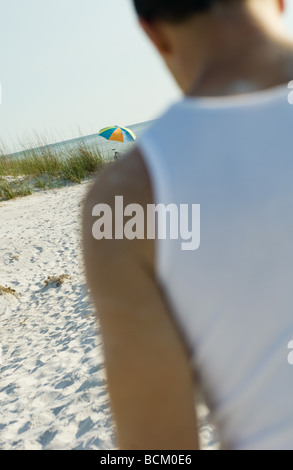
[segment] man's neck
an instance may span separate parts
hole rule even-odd
[[[192,38],[194,49],[190,46],[185,56],[182,52],[183,61],[182,68],[186,74],[186,81],[185,94],[199,96],[209,96],[245,93],[273,87],[287,83],[293,79],[293,41],[280,26],[280,22],[275,28],[268,28],[262,25],[261,21],[248,15],[235,16],[233,21],[229,21],[229,17],[225,17],[221,23],[217,17],[208,24],[203,24],[196,30],[198,34]],[[192,50],[197,51],[192,55]]]
[[[293,47],[287,47],[275,44],[270,47],[265,46],[261,48],[248,51],[246,56],[239,53],[239,57],[234,60],[229,61],[220,60],[210,64],[203,68],[200,74],[196,74],[196,78],[191,88],[186,94],[197,96],[210,96],[229,95],[247,93],[264,89],[270,88],[287,83],[293,79]]]

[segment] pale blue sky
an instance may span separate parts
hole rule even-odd
[[[18,142],[28,145],[35,144],[35,132],[51,142],[98,132],[100,128],[113,124],[128,125],[156,118],[168,106],[181,95],[154,49],[140,29],[130,0],[1,0],[0,21],[1,52],[0,57],[0,81],[2,85],[2,104],[0,108],[0,141],[18,146]],[[286,21],[293,34],[293,0],[287,0],[288,10]]]

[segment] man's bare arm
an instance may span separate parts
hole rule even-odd
[[[184,344],[174,324],[169,310],[155,278],[154,267],[154,240],[95,240],[92,234],[92,226],[95,220],[92,216],[92,209],[97,204],[102,203],[110,205],[114,210],[115,196],[123,196],[125,205],[135,203],[146,207],[146,203],[152,203],[151,189],[147,173],[139,154],[136,150],[106,170],[97,180],[86,198],[83,221],[84,247],[84,256],[88,281],[103,336],[106,369],[112,409],[117,429],[118,445],[120,449],[181,449],[198,449],[198,437],[194,401],[194,387],[192,370]]]

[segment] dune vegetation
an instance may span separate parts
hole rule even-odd
[[[81,140],[77,145],[71,146],[65,144],[62,149],[57,150],[47,145],[42,146],[34,149],[25,150],[20,153],[12,155],[8,155],[0,150],[0,200],[6,200],[21,196],[29,195],[36,191],[60,187],[72,183],[80,183],[85,179],[94,175],[106,165],[108,161],[102,155],[97,147],[88,145]]]

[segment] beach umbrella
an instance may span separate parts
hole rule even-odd
[[[100,130],[99,135],[110,141],[127,142],[132,142],[136,140],[136,136],[135,135],[130,129],[122,127],[117,126],[114,126],[106,128]]]

